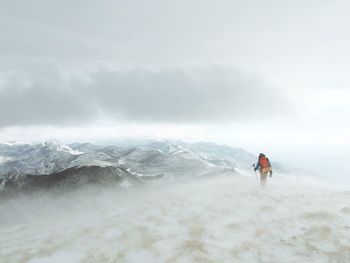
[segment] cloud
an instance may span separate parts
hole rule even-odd
[[[216,65],[209,66],[153,71],[144,69],[122,70],[99,70],[88,74],[88,79],[65,78],[59,73],[59,69],[47,67],[40,70],[36,67],[33,74],[25,74],[25,81],[18,81],[22,77],[13,74],[4,79],[0,89],[0,127],[31,125],[75,125],[103,120],[114,120],[126,122],[163,123],[206,123],[223,122],[247,119],[257,119],[274,117],[291,111],[291,104],[280,91],[271,87],[260,78],[254,75],[245,73],[235,68]]]

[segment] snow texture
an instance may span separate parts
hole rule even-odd
[[[214,176],[198,178],[172,184],[157,182],[141,189],[122,189],[116,192],[112,185],[108,188],[86,188],[59,196],[47,194],[43,195],[25,196],[0,202],[0,262],[48,263],[55,262],[150,262],[337,262],[350,262],[350,191],[335,188],[307,179],[289,176],[279,176],[275,174],[264,189],[258,187],[253,173],[242,176]]]

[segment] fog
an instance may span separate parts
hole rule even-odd
[[[1,222],[0,248],[1,262],[110,262],[283,262],[348,262],[350,258],[350,245],[348,237],[350,222],[349,191],[306,178],[297,181],[295,176],[276,174],[268,180],[267,188],[259,188],[252,172],[243,175],[227,176],[213,176],[174,182],[156,182],[138,188],[120,189],[115,184],[104,188],[92,186],[82,188],[76,191],[57,194],[42,193],[3,200],[0,205],[0,218]]]
[[[350,4],[346,1],[258,1],[175,1],[120,1],[102,0],[98,4],[84,1],[52,3],[38,0],[26,5],[20,1],[3,1],[0,13],[0,43],[0,141],[42,141],[54,137],[67,141],[113,141],[128,136],[135,138],[163,138],[218,142],[244,148],[253,152],[263,151],[272,154],[274,159],[289,162],[323,175],[336,174],[346,178],[347,170],[342,158],[350,154],[349,135],[350,127],[347,121],[350,115],[349,102],[349,41],[348,30],[350,22],[347,12]]]
[[[301,1],[213,0],[175,1],[104,0],[98,1],[0,1],[0,142],[16,141],[41,142],[55,137],[64,143],[88,142],[109,145],[125,140],[152,140],[167,139],[193,142],[206,141],[242,148],[255,154],[265,152],[272,162],[279,161],[294,168],[291,175],[274,174],[265,190],[259,187],[252,171],[231,177],[221,175],[171,182],[158,181],[139,187],[124,188],[118,185],[82,187],[73,191],[25,194],[8,197],[0,196],[0,263],[104,262],[350,262],[350,247],[349,238],[350,222],[348,157],[350,153],[350,108],[348,100],[350,96],[349,2],[319,0]],[[313,174],[307,178],[296,172],[299,168]],[[0,156],[0,164],[9,161],[6,156]]]

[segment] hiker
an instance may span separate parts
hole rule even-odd
[[[255,171],[259,170],[260,174],[260,183],[262,187],[266,185],[267,174],[268,176],[268,173],[271,178],[272,176],[272,171],[271,164],[268,158],[262,153],[260,153],[259,156],[257,164],[254,167],[254,171]]]

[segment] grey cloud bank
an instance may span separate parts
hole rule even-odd
[[[235,68],[212,65],[210,66],[154,71],[144,69],[124,70],[100,70],[89,74],[87,79],[64,78],[54,68],[42,71],[42,77],[36,70],[33,78],[28,77],[26,81],[21,81],[19,76],[13,74],[4,81],[0,88],[0,125],[4,127],[8,126],[37,125],[76,124],[95,121],[99,118],[122,121],[142,121],[148,123],[202,123],[223,122],[247,119],[269,118],[292,112],[291,102],[278,90],[270,86],[262,79],[252,74],[247,74]]]
[[[296,70],[300,68],[302,60],[306,70],[315,67],[324,69],[323,63],[332,63],[336,68],[347,62],[350,55],[348,50],[349,40],[346,33],[349,23],[347,11],[350,5],[345,1],[279,1],[275,0],[261,1],[213,0],[175,1],[164,1],[160,0],[146,1],[133,0],[127,1],[114,0],[88,1],[47,1],[37,0],[29,2],[15,0],[2,2],[0,13],[0,55],[8,59],[18,58],[24,60],[46,58],[81,66],[87,63],[95,64],[96,60],[116,64],[128,65],[151,64],[180,64],[187,61],[223,62],[265,69],[267,66],[274,69],[284,68],[287,75],[291,68]]]

